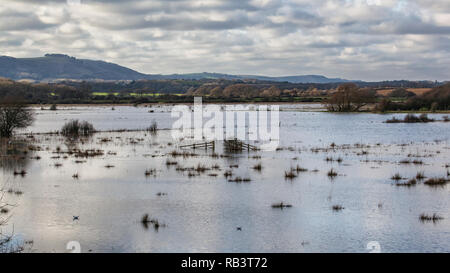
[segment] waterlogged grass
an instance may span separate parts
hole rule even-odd
[[[59,229],[65,230],[74,215],[81,215],[76,225],[91,230],[108,230],[108,235],[99,234],[87,248],[94,248],[107,242],[111,247],[128,246],[124,251],[139,249],[156,251],[185,250],[189,247],[212,249],[206,242],[217,237],[217,233],[210,233],[212,225],[219,222],[224,232],[235,231],[236,227],[252,236],[264,236],[282,242],[288,248],[310,251],[321,251],[313,245],[302,245],[303,240],[322,244],[319,229],[333,234],[332,228],[347,229],[349,235],[367,231],[353,225],[375,211],[380,220],[389,221],[393,211],[400,213],[413,231],[420,230],[424,236],[446,236],[439,233],[447,224],[449,203],[445,199],[448,168],[448,144],[444,142],[393,144],[376,144],[358,143],[348,144],[324,143],[316,146],[299,142],[294,137],[290,143],[281,145],[278,151],[269,152],[263,151],[234,154],[226,153],[220,143],[211,151],[184,149],[179,146],[195,143],[192,139],[173,140],[170,133],[155,127],[156,135],[143,126],[141,131],[97,132],[86,138],[68,139],[57,134],[24,136],[31,143],[18,152],[13,153],[15,147],[9,147],[4,153],[29,162],[23,164],[9,163],[2,157],[1,167],[6,180],[14,181],[9,196],[16,196],[15,192],[23,193],[14,212],[16,232],[26,232],[36,242],[36,251],[45,251],[45,244],[38,240]],[[53,226],[49,229],[33,222],[35,210],[28,198],[42,199],[40,206],[57,208],[51,214]],[[406,223],[397,220],[381,230],[386,233],[401,230]],[[439,213],[420,216],[422,222],[434,222],[436,230],[423,231],[423,224],[417,219],[421,212]],[[302,230],[301,240],[283,240],[279,233],[294,238]],[[270,250],[258,245],[251,249],[238,249],[242,251]],[[137,239],[132,242],[121,236],[125,231]],[[330,235],[327,239],[348,241],[348,239]],[[397,240],[407,244],[415,238],[407,237]],[[151,246],[144,244],[149,235],[153,237]],[[314,229],[307,223],[314,217]],[[327,223],[333,220],[333,227],[327,228]],[[358,251],[359,245],[351,246],[353,251]],[[185,239],[187,233],[196,235]],[[251,235],[253,230],[258,230],[258,234]],[[443,248],[449,244],[442,240]],[[411,202],[412,197],[421,203]],[[76,205],[63,206],[65,202]],[[415,247],[415,243],[403,248]]]

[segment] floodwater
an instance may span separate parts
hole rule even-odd
[[[26,252],[66,252],[67,242],[80,242],[82,252],[368,252],[367,244],[374,241],[379,243],[382,252],[450,252],[450,185],[432,187],[422,183],[429,178],[447,178],[450,164],[450,123],[439,122],[422,124],[385,124],[385,120],[400,115],[356,114],[335,114],[310,111],[315,105],[308,105],[282,105],[280,115],[280,145],[278,151],[255,151],[227,154],[219,141],[214,151],[180,149],[180,145],[196,143],[193,139],[174,140],[170,129],[175,119],[171,118],[171,106],[129,107],[69,107],[54,111],[37,110],[37,121],[27,131],[35,135],[21,137],[22,147],[29,151],[24,157],[3,158],[0,173],[6,201],[14,205],[8,225],[1,230],[5,233],[14,231],[16,242],[26,242]],[[109,132],[97,133],[89,139],[71,141],[57,135],[35,134],[59,130],[64,123],[73,118],[93,122],[97,130],[145,129],[155,120],[162,129],[155,134],[144,132]],[[418,172],[423,172],[427,178],[410,187],[396,185],[415,177]],[[420,214],[438,215],[444,219],[433,221],[420,221]],[[285,173],[298,166],[308,170],[294,171],[295,179],[285,178]],[[146,213],[155,221],[143,225],[141,220]],[[282,209],[271,206],[281,202],[293,206]],[[252,180],[248,182],[228,182],[238,177]],[[397,182],[390,178],[398,173],[405,179]],[[332,169],[338,174],[333,179],[326,174]],[[82,155],[85,150],[96,150],[96,154]],[[190,153],[184,155],[170,154],[174,151]],[[224,175],[227,170],[233,173],[228,179]],[[436,119],[442,119],[442,115],[429,115]],[[332,206],[342,206],[343,210],[334,210]],[[262,170],[254,169],[260,162]],[[24,169],[26,174],[17,174]]]

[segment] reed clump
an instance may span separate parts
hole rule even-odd
[[[417,184],[417,180],[415,179],[410,179],[409,181],[402,183],[397,183],[396,186],[401,187],[409,187],[416,186]]]
[[[408,114],[403,118],[405,119],[398,119],[395,117],[386,121],[386,123],[424,123],[433,122],[436,120],[428,118],[428,115],[426,114],[422,114],[419,116],[417,116],[413,114]]]
[[[332,210],[338,212],[336,211],[341,211],[345,209],[342,205],[334,205],[333,207],[332,205]]]
[[[334,169],[330,169],[332,170],[328,171],[327,176],[331,178],[336,178],[334,177],[338,176],[338,174]]]
[[[391,180],[398,181],[402,180],[404,178],[398,173],[394,174],[391,178]]]
[[[282,209],[287,208],[292,208],[293,206],[289,204],[283,203],[285,202],[282,202],[278,203],[272,204],[272,208]]]
[[[147,128],[147,131],[153,134],[157,133],[158,127],[158,126],[157,122],[153,121],[151,125]]]
[[[259,163],[253,166],[253,170],[258,171],[260,172],[262,169],[262,165],[263,164]]]
[[[18,176],[25,177],[27,173],[25,170],[21,170],[19,171],[15,171],[13,172],[14,176]]]
[[[416,175],[416,179],[420,181],[425,179],[426,178],[424,172],[418,172]]]
[[[147,177],[152,176],[156,176],[156,169],[147,169],[145,172],[145,176]]]
[[[298,173],[303,172],[307,172],[308,170],[309,169],[303,168],[299,165],[298,165],[294,168],[292,169]]]
[[[285,171],[285,179],[289,179],[291,180],[297,177],[297,174],[292,170],[288,171]]]
[[[148,228],[151,224],[155,230],[158,231],[160,227],[161,228],[167,226],[164,224],[160,223],[158,219],[152,218],[147,214],[145,214],[141,219],[141,223],[144,227],[144,228],[148,229]]]
[[[233,172],[230,170],[226,171],[225,170],[224,177],[227,178],[233,176]]]
[[[429,215],[424,213],[419,216],[420,221],[425,222],[436,222],[444,219],[443,218],[443,217],[435,213],[433,215]]]
[[[251,182],[251,179],[249,178],[242,178],[238,176],[239,177],[236,177],[233,179],[228,180],[228,182],[241,183],[247,183]]]
[[[425,185],[432,186],[443,186],[450,182],[448,180],[444,178],[431,178],[424,182]]]
[[[62,127],[62,128],[60,133],[64,136],[69,137],[85,137],[90,136],[95,133],[95,130],[93,125],[86,121],[72,120],[68,122]]]
[[[177,163],[179,162],[175,161],[166,160],[166,166],[175,166],[179,164]]]

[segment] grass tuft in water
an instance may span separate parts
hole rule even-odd
[[[285,179],[287,179],[291,180],[297,177],[297,173],[296,175],[293,170],[289,170],[291,171],[285,171]]]
[[[253,170],[258,171],[260,172],[262,169],[262,165],[263,164],[259,163],[253,166]]]
[[[424,213],[419,216],[420,221],[425,222],[437,222],[444,219],[444,218],[439,215],[435,213],[433,215],[429,215]]]
[[[401,187],[411,187],[417,185],[417,180],[415,179],[410,179],[410,180],[404,183],[397,183],[396,186]]]
[[[165,224],[161,224],[158,219],[156,219],[150,218],[149,214],[144,214],[141,219],[141,224],[145,227],[143,228],[148,229],[150,224],[151,225],[152,225],[155,230],[158,231],[159,229],[159,228],[167,226]]]
[[[416,175],[416,179],[420,181],[425,179],[426,177],[424,173],[425,172],[418,172]]]
[[[272,208],[282,209],[287,208],[292,208],[292,205],[284,203],[285,202],[282,202],[278,203],[272,204]]]
[[[448,181],[450,180],[443,178],[431,178],[424,182],[425,185],[432,186],[443,186],[450,182]]]
[[[334,169],[330,169],[332,170],[328,171],[327,176],[331,178],[333,178],[339,175],[338,174]]]
[[[333,207],[332,205],[332,210],[338,212],[336,211],[341,211],[345,209],[342,205],[334,205]]]
[[[403,179],[403,177],[398,173],[397,173],[391,177],[391,180],[398,181]]]

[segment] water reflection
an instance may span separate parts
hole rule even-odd
[[[3,138],[0,141],[0,167],[3,171],[8,173],[13,172],[15,176],[19,175],[24,177],[26,174],[26,170],[34,153],[36,149],[27,138],[11,138],[7,139]]]
[[[406,178],[414,178],[419,171],[429,178],[445,176],[448,169],[445,165],[449,162],[448,125],[444,123],[389,126],[382,122],[389,117],[374,115],[334,115],[326,113],[295,113],[284,112],[282,145],[278,151],[249,151],[227,154],[219,141],[214,151],[202,149],[183,150],[181,146],[195,143],[193,139],[173,140],[169,130],[162,130],[155,136],[145,132],[108,132],[95,134],[91,139],[71,141],[56,135],[36,135],[31,143],[40,148],[30,158],[40,156],[42,160],[32,160],[25,167],[29,175],[10,180],[25,193],[15,213],[14,224],[16,231],[33,240],[38,251],[65,251],[66,242],[76,240],[80,242],[84,251],[105,252],[199,252],[321,252],[364,251],[368,241],[380,241],[383,251],[413,251],[426,252],[450,249],[450,242],[446,240],[450,223],[449,186],[433,188],[421,182],[413,187],[397,187],[390,177],[397,173]],[[125,110],[118,107],[116,113],[121,111],[128,122],[134,120],[140,109]],[[270,207],[277,202],[292,205],[290,209],[278,210]],[[104,128],[112,127],[115,121],[104,113]],[[424,161],[422,165],[400,164],[406,159]],[[138,128],[149,123],[142,118],[129,126]],[[295,170],[296,178],[285,180],[285,171]],[[229,183],[238,177],[251,179],[250,183]],[[427,222],[419,222],[419,216],[424,213],[433,218]],[[331,183],[327,173],[332,169],[338,174]],[[54,122],[62,122],[68,115],[52,116]],[[346,208],[336,213],[332,210],[336,204]],[[434,213],[445,218],[433,224]],[[227,179],[223,174],[231,170],[232,176]],[[433,142],[437,135],[444,141]],[[120,129],[123,124],[119,122],[114,129]],[[79,221],[73,221],[73,215],[79,216]],[[140,221],[147,212],[147,221]],[[62,167],[56,168],[54,163],[61,163]],[[73,179],[73,174],[78,174],[80,179]],[[168,168],[167,162],[175,164]]]

